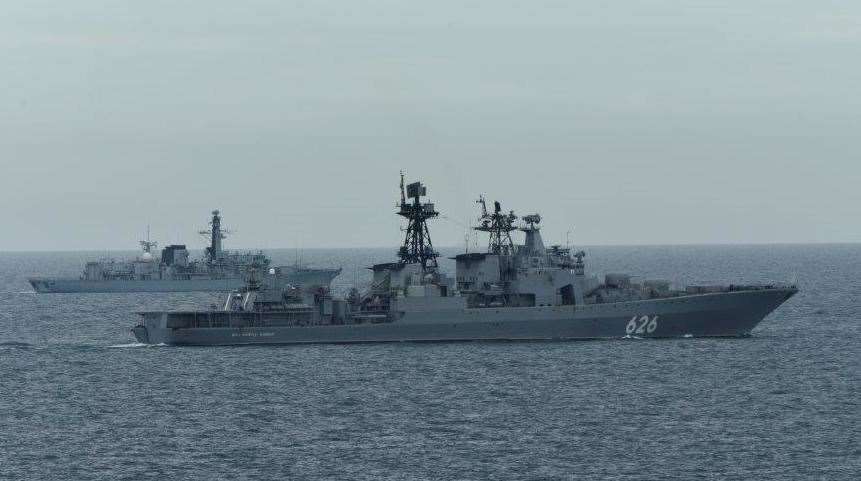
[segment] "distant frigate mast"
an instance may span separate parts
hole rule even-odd
[[[400,263],[405,264],[415,263],[420,264],[424,272],[435,272],[438,268],[437,258],[439,254],[434,250],[428,226],[427,221],[440,216],[433,203],[422,203],[421,198],[427,196],[427,187],[420,182],[416,182],[405,186],[403,172],[401,172],[400,188],[401,200],[399,215],[407,219],[408,223],[405,233],[405,239],[398,253]]]
[[[222,241],[226,238],[229,231],[225,229],[222,229],[220,211],[218,210],[212,210],[212,219],[210,222],[210,229],[199,231],[199,234],[209,239],[210,239],[210,246],[206,248],[205,253],[206,258],[211,262],[221,258],[223,252]]]

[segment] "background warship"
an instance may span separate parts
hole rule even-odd
[[[159,258],[153,254],[158,244],[147,239],[140,242],[142,253],[134,260],[116,261],[112,259],[88,262],[80,278],[76,279],[52,278],[32,278],[27,280],[37,293],[89,293],[152,292],[230,291],[244,287],[251,265],[270,271],[280,285],[327,285],[341,273],[341,269],[320,269],[295,266],[280,266],[272,268],[270,259],[262,252],[232,252],[222,249],[222,243],[228,232],[222,228],[220,211],[216,210],[211,213],[210,229],[199,232],[210,239],[210,245],[206,248],[202,259],[190,260],[186,245],[169,245],[162,249]]]
[[[140,343],[194,345],[379,342],[386,341],[543,340],[649,337],[745,336],[769,314],[798,292],[796,287],[763,285],[691,286],[683,290],[672,290],[668,281],[654,280],[635,283],[627,274],[608,274],[602,279],[585,274],[584,253],[559,246],[545,247],[540,232],[541,217],[535,213],[519,219],[513,211],[505,213],[497,201],[489,211],[483,197],[478,201],[482,210],[476,230],[489,234],[488,251],[455,256],[456,275],[453,279],[440,272],[427,223],[439,215],[432,203],[423,203],[427,189],[418,182],[405,187],[402,173],[399,215],[407,220],[406,235],[396,262],[374,265],[372,286],[362,295],[354,288],[347,299],[334,299],[326,287],[281,289],[271,278],[258,279],[256,272],[245,287],[231,294],[220,310],[139,313],[142,319],[131,331]],[[524,244],[515,244],[511,236],[516,232],[524,234]]]

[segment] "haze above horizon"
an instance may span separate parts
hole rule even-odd
[[[546,242],[605,245],[816,243],[861,243],[861,135],[861,64],[861,4],[829,0],[795,6],[772,0],[745,3],[723,0],[692,4],[655,0],[615,5],[604,2],[443,1],[421,6],[381,0],[354,2],[228,1],[68,2],[40,1],[6,5],[0,21],[0,109],[0,251],[132,250],[150,225],[154,241],[200,247],[211,209],[221,209],[226,225],[235,229],[227,248],[315,248],[398,245],[401,235],[394,205],[398,198],[398,171],[404,169],[408,181],[421,180],[444,217],[434,222],[432,234],[436,246],[462,246],[468,226],[479,215],[475,201],[481,193],[521,215],[541,212]]]

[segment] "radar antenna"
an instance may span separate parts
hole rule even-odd
[[[437,259],[439,255],[433,248],[427,221],[439,216],[433,203],[422,203],[421,198],[427,196],[427,187],[420,182],[416,182],[405,186],[403,172],[401,172],[400,188],[401,200],[399,215],[407,219],[408,224],[405,230],[405,238],[403,244],[398,253],[401,263],[420,263],[424,271],[435,271],[438,267]]]
[[[488,252],[499,255],[510,255],[514,253],[514,245],[510,233],[518,229],[514,224],[518,217],[511,211],[507,214],[502,213],[501,205],[498,201],[494,202],[494,211],[492,214],[488,212],[484,196],[482,195],[477,202],[482,208],[482,214],[479,218],[479,226],[474,227],[475,230],[488,233],[490,237],[489,242]]]
[[[531,214],[523,217],[522,220],[524,221],[525,225],[523,229],[525,231],[532,231],[539,230],[538,224],[540,224],[541,220],[541,216],[538,214]]]

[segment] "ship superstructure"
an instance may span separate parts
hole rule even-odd
[[[360,318],[377,319],[381,316],[389,316],[391,305],[398,297],[424,295],[447,297],[449,293],[453,293],[454,281],[440,272],[437,260],[439,253],[433,248],[428,221],[439,216],[433,203],[423,202],[422,198],[427,196],[427,188],[420,181],[404,187],[404,177],[402,172],[400,187],[401,200],[398,215],[406,219],[405,236],[396,262],[379,264],[372,266],[373,276],[370,289],[360,298],[353,295],[352,313]]]
[[[497,201],[489,211],[484,197],[480,197],[481,213],[475,230],[489,234],[487,252],[461,254],[455,257],[456,276],[452,279],[440,271],[427,222],[439,215],[433,203],[422,201],[428,191],[421,182],[404,186],[402,173],[399,215],[407,220],[405,237],[396,262],[374,265],[372,285],[362,294],[355,288],[347,299],[334,299],[326,287],[282,289],[278,284],[254,281],[230,296],[222,309],[214,311],[174,312],[145,312],[133,332],[139,342],[196,345],[328,342],[585,339],[633,337],[746,336],[760,321],[798,291],[794,286],[763,285],[751,286],[696,286],[673,290],[667,281],[654,280],[635,283],[628,274],[608,274],[602,279],[586,274],[584,252],[560,246],[546,247],[541,235],[541,216],[533,213],[520,218],[512,211],[505,212]],[[515,232],[524,236],[522,245],[514,241]]]
[[[37,293],[116,292],[178,292],[201,291],[229,291],[243,287],[252,264],[265,271],[273,270],[278,277],[295,284],[308,285],[327,285],[340,273],[340,269],[315,269],[296,266],[271,267],[271,261],[262,251],[250,252],[235,252],[224,250],[222,242],[229,232],[222,227],[222,218],[219,210],[213,210],[209,228],[200,232],[210,241],[202,259],[192,260],[186,245],[173,244],[162,248],[159,256],[154,255],[159,243],[147,239],[139,242],[143,251],[133,260],[119,260],[109,259],[87,262],[79,279],[50,278],[33,278],[28,280]]]

